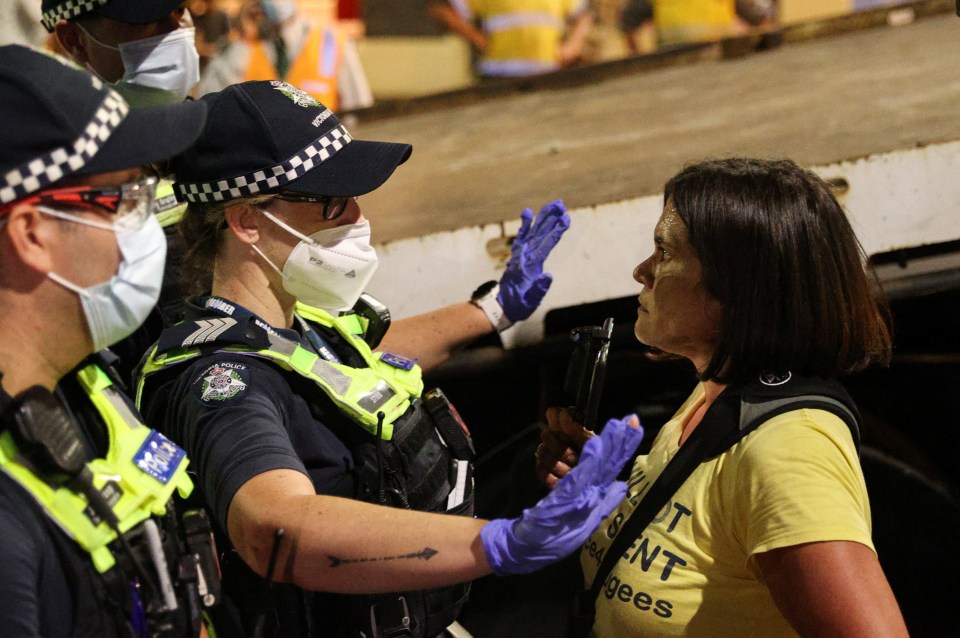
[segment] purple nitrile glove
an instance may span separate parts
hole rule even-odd
[[[525,209],[521,215],[521,227],[511,246],[511,256],[499,284],[498,300],[510,322],[517,322],[528,318],[541,303],[552,281],[552,275],[543,272],[544,262],[570,224],[570,218],[561,199],[546,205],[540,210],[535,219],[531,209]]]
[[[480,534],[486,557],[495,574],[502,576],[532,572],[558,560],[579,548],[605,517],[617,507],[627,493],[627,483],[615,480],[623,466],[632,456],[643,437],[643,427],[631,427],[630,422],[638,422],[633,414],[623,419],[608,420],[601,434],[592,438],[584,445],[579,464],[562,479],[551,493],[516,519],[495,519],[482,528]]]

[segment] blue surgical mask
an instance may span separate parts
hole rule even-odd
[[[106,281],[89,287],[81,287],[53,272],[47,273],[50,279],[75,293],[79,296],[92,339],[95,353],[126,338],[144,322],[158,301],[162,283],[166,251],[166,238],[157,218],[150,214],[139,228],[128,229],[82,218],[61,211],[38,206],[38,210],[46,214],[73,222],[113,231],[116,235],[121,258],[117,274]]]
[[[195,31],[193,27],[181,28],[152,37],[122,43],[118,46],[108,45],[98,40],[78,23],[78,27],[101,47],[119,51],[125,71],[123,77],[114,85],[118,92],[134,105],[140,105],[145,101],[158,101],[144,95],[143,89],[159,92],[167,97],[167,102],[178,102],[184,100],[199,80],[199,57],[195,44]]]

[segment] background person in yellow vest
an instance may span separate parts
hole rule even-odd
[[[689,43],[714,41],[744,33],[750,28],[737,14],[736,0],[651,0],[659,47]]]
[[[333,16],[306,16],[296,0],[260,0],[259,7],[264,13],[262,27],[254,38],[252,33],[241,33],[241,38],[231,44],[223,54],[208,65],[198,89],[200,95],[221,90],[234,83],[256,80],[283,80],[299,87],[333,110],[342,111],[371,106],[373,99],[353,41],[345,37],[336,24]],[[242,10],[248,13],[256,8],[248,6]]]
[[[114,529],[143,531],[150,518],[128,501],[141,488],[153,492],[150,503],[165,508],[174,489],[189,493],[184,455],[142,425],[131,404],[87,357],[130,334],[153,308],[159,293],[165,250],[164,235],[151,210],[155,180],[144,176],[139,167],[179,152],[201,132],[207,105],[190,103],[132,109],[112,87],[63,59],[19,46],[0,47],[0,306],[4,312],[0,327],[0,591],[0,632],[5,636],[126,636],[143,626],[145,609],[160,602],[161,572],[182,589],[174,574],[149,561],[136,569],[125,550],[111,541]],[[149,442],[173,453],[163,473],[144,456]],[[176,631],[156,635],[197,636],[200,627],[184,620]],[[146,438],[132,450],[121,445],[136,431]],[[186,611],[186,599],[179,599],[179,609]],[[89,502],[96,513],[84,513]]]
[[[181,224],[189,245],[185,273],[199,283],[187,322],[167,329],[144,362],[138,400],[148,418],[195,457],[201,491],[231,558],[223,566],[227,599],[250,628],[264,612],[269,634],[293,638],[369,635],[435,636],[454,621],[467,593],[450,585],[493,571],[499,574],[529,572],[570,552],[584,528],[596,525],[579,505],[571,510],[568,499],[531,509],[531,530],[542,515],[557,522],[532,533],[521,546],[513,542],[513,522],[487,524],[472,518],[471,442],[453,410],[437,395],[424,392],[421,370],[437,366],[459,347],[531,315],[553,280],[542,264],[570,222],[561,203],[548,204],[536,218],[528,210],[503,277],[469,300],[393,323],[379,340],[373,333],[388,326],[376,305],[356,306],[378,262],[356,197],[378,188],[411,153],[410,145],[353,139],[331,111],[298,88],[278,81],[240,83],[201,99],[212,108],[203,138],[175,162],[178,194],[191,202]],[[273,600],[264,600],[262,589],[276,528],[284,528],[274,578],[282,583]],[[336,517],[326,504],[331,496],[348,497],[353,510]],[[604,478],[591,470],[581,477],[605,486],[621,461],[614,459]],[[364,594],[403,592],[374,597],[318,595],[312,591]],[[625,420],[607,427],[624,434],[632,433]],[[391,505],[373,513],[362,502]],[[331,543],[351,545],[332,552]]]
[[[66,54],[111,85],[132,104],[139,105],[181,102],[199,80],[199,58],[195,46],[195,30],[184,0],[43,0],[41,22],[49,30],[54,32]],[[182,297],[177,284],[181,251],[175,228],[184,207],[175,200],[170,180],[162,179],[158,184],[155,212],[167,235],[168,251],[164,283],[157,309],[137,332],[111,349],[118,359],[113,364],[126,383],[143,352],[157,337],[164,325],[174,323],[180,318]]]
[[[579,60],[593,23],[587,0],[433,0],[429,5],[429,10],[434,19],[442,25],[466,38],[480,54],[476,73],[483,77],[518,77],[550,72],[569,66]]]

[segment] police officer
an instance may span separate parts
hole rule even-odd
[[[195,45],[195,30],[185,0],[43,0],[40,20],[47,30],[55,34],[62,49],[78,64],[85,67],[114,88],[134,106],[178,102],[183,100],[199,80],[199,58]],[[129,382],[133,368],[146,348],[155,341],[164,326],[176,323],[182,316],[182,296],[178,284],[181,246],[175,230],[184,207],[177,202],[170,180],[162,179],[157,184],[157,197],[154,211],[167,235],[168,247],[166,270],[158,306],[134,334],[112,348],[113,358],[112,364],[124,380]]]
[[[0,46],[0,147],[0,306],[5,310],[0,329],[0,544],[0,626],[5,636],[199,636],[204,595],[216,598],[216,572],[202,518],[187,519],[173,511],[173,495],[187,496],[192,488],[183,451],[146,426],[92,354],[129,335],[157,302],[166,244],[157,219],[150,214],[156,182],[138,167],[178,153],[198,135],[207,113],[205,104],[193,103],[135,109],[101,80],[55,57],[20,46]],[[158,123],[166,134],[156,137]]]
[[[466,588],[437,588],[484,572],[461,552],[481,524],[472,519],[471,445],[468,433],[439,391],[424,392],[421,370],[441,363],[457,347],[530,316],[552,282],[542,264],[570,222],[561,202],[550,203],[535,217],[526,210],[509,265],[500,281],[481,288],[472,300],[398,322],[387,331],[385,309],[361,295],[378,262],[356,197],[378,188],[411,153],[410,145],[355,140],[332,112],[301,89],[277,80],[237,84],[201,99],[212,107],[209,123],[199,142],[175,161],[176,190],[190,204],[181,226],[187,242],[185,274],[195,274],[200,291],[212,272],[212,293],[193,298],[189,320],[165,331],[143,365],[139,401],[147,417],[196,457],[201,491],[224,537],[241,560],[224,560],[224,579],[247,627],[256,625],[262,610],[259,578],[245,567],[284,582],[267,615],[272,632],[282,636],[437,635],[454,620],[466,597]],[[378,521],[355,513],[336,520],[317,494],[341,496],[394,507]],[[510,549],[518,565],[504,569],[491,526],[483,527],[485,558],[497,574],[532,570],[535,564]],[[427,541],[426,515],[403,510],[457,513],[439,518],[451,531]],[[356,546],[346,557],[321,550],[330,537],[355,537]],[[457,578],[424,573],[436,559],[455,561]],[[305,590],[395,593],[370,597],[312,596]],[[272,541],[275,528],[283,528],[296,539]],[[544,544],[562,556],[565,544],[556,539]],[[267,568],[272,547],[277,546],[276,572]],[[542,510],[557,518],[563,508],[551,503]],[[426,558],[441,547],[445,557]]]
[[[54,32],[62,48],[74,61],[87,68],[105,82],[109,83],[134,106],[183,101],[199,79],[199,56],[195,46],[195,30],[184,0],[43,0],[41,7],[41,22],[48,32]]]

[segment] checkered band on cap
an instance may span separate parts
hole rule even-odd
[[[352,137],[342,125],[318,139],[288,160],[278,165],[236,177],[212,182],[177,182],[175,186],[182,200],[189,202],[208,202],[228,200],[272,190],[288,183],[300,177],[330,158],[352,141]]]
[[[42,13],[41,22],[48,32],[52,32],[56,24],[61,20],[69,20],[84,14],[95,10],[107,4],[110,0],[68,0]]]
[[[129,112],[129,104],[115,91],[110,89],[100,106],[79,137],[70,145],[63,146],[32,160],[9,171],[0,177],[0,204],[6,204],[17,200],[46,187],[81,168],[96,154]]]

